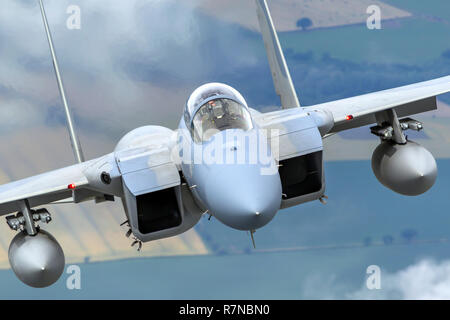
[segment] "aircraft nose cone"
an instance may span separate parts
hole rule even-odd
[[[241,230],[255,230],[262,227],[271,221],[280,207],[281,201],[281,182],[278,174],[265,175],[261,173],[260,167],[256,165],[238,165],[226,166],[212,170],[209,181],[206,185],[206,202],[211,213],[215,217],[223,223],[233,228]]]

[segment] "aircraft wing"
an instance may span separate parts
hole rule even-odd
[[[27,199],[30,203],[30,207],[33,207],[65,199],[71,198],[71,202],[80,202],[93,197],[100,196],[109,191],[106,185],[103,191],[100,183],[98,183],[97,178],[98,174],[95,174],[95,179],[93,172],[98,172],[102,169],[100,164],[104,165],[108,156],[103,157],[34,176],[5,184],[0,186],[0,215],[4,215],[10,213],[20,211],[18,205],[18,201]]]
[[[20,211],[17,205],[17,201],[27,199],[30,201],[31,206],[34,206],[59,200],[69,198],[73,195],[68,186],[72,184],[78,187],[85,186],[88,182],[82,171],[81,164],[77,164],[72,166],[16,181],[0,186],[0,215],[6,214],[11,212]]]
[[[278,139],[273,140],[279,145],[273,145],[279,152],[277,157],[281,160],[320,150],[322,146],[321,139],[339,131],[376,123],[376,114],[388,109],[394,109],[399,118],[436,109],[436,96],[450,91],[450,76],[363,95],[301,108],[292,108],[266,113],[255,113],[254,118],[260,127],[269,130],[277,130],[271,132],[272,138],[277,135]],[[316,127],[320,128],[317,133]]]
[[[331,114],[333,123],[331,128],[328,132],[333,133],[374,123],[376,122],[375,116],[378,112],[389,109],[394,109],[399,117],[403,117],[436,109],[436,96],[445,93],[450,92],[450,76],[446,76],[441,78],[381,91],[329,102],[324,103],[305,108],[308,111],[317,111]]]

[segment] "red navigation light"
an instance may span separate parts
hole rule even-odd
[[[352,120],[353,119],[353,115],[347,115],[346,118],[346,120]]]
[[[76,187],[77,186],[73,183],[72,183],[68,185],[68,189],[75,189]]]

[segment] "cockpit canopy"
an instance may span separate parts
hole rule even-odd
[[[253,128],[251,117],[246,102],[240,93],[231,87],[227,85],[219,83],[210,83],[202,86],[195,90],[187,101],[185,115],[186,126],[190,129],[195,142],[200,142],[207,141],[217,132],[228,129],[240,129],[247,131]]]

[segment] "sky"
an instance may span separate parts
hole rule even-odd
[[[214,31],[209,28],[211,18],[195,19],[193,12],[196,8],[196,1],[190,1],[188,6],[181,2],[152,0],[101,1],[82,1],[80,29],[68,29],[66,23],[70,16],[66,11],[69,5],[80,3],[76,1],[44,1],[69,101],[75,115],[83,129],[94,130],[93,126],[114,130],[121,129],[120,133],[148,122],[165,124],[175,127],[185,102],[192,91],[214,72],[217,62],[226,63],[227,71],[232,72],[243,65],[250,66],[257,60],[245,46],[233,54],[234,41],[239,37],[238,31],[214,23]],[[19,1],[7,0],[0,14],[0,101],[9,107],[1,109],[0,129],[4,131],[11,131],[20,127],[64,121],[46,40],[37,1],[25,0]],[[220,37],[214,48],[206,48],[201,45],[216,37]]]

